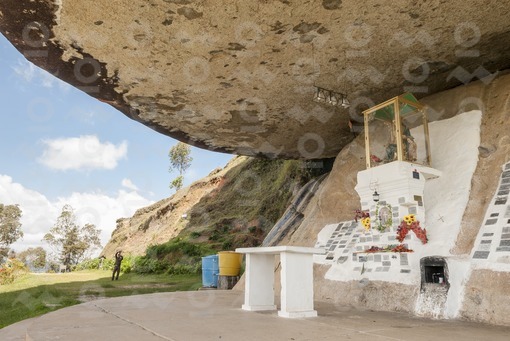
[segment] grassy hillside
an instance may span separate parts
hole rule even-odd
[[[217,188],[204,197],[190,210],[189,221],[185,228],[181,233],[181,237],[189,237],[192,241],[208,243],[212,248],[219,250],[228,250],[243,246],[259,246],[267,233],[286,210],[294,193],[314,175],[305,167],[303,162],[292,160],[264,160],[251,158],[238,165],[227,173]]]
[[[140,273],[195,273],[200,271],[201,257],[223,250],[233,250],[238,247],[250,247],[260,245],[270,230],[286,210],[294,194],[310,179],[329,170],[327,166],[310,168],[308,163],[295,160],[267,160],[243,157],[234,159],[225,169],[195,183],[183,194],[179,192],[173,197],[145,209],[141,209],[125,226],[134,226],[136,231],[129,233],[122,226],[114,232],[115,236],[125,235],[123,247],[140,241],[143,234],[154,233],[157,227],[158,234],[170,229],[174,234],[164,242],[148,242],[143,245],[146,252],[143,257],[137,257],[133,270]],[[145,221],[149,221],[143,229],[139,228],[142,215]],[[175,211],[179,208],[180,212],[186,213],[185,218],[176,216]],[[116,245],[110,245],[108,250],[112,251]],[[204,186],[210,186],[208,191],[203,190]],[[185,200],[191,203],[185,208]],[[316,166],[324,164],[319,162],[312,165]]]

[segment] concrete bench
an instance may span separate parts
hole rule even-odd
[[[277,246],[273,247],[239,248],[235,252],[246,254],[245,289],[245,302],[241,309],[250,311],[271,310],[276,310],[274,295],[274,258],[279,254],[281,265],[281,308],[277,315],[284,317],[315,317],[318,313],[314,310],[313,291],[313,254],[325,254],[324,249],[306,247],[286,246]]]

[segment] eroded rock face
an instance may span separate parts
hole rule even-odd
[[[450,250],[449,262],[456,258],[469,261],[478,234],[484,223],[484,216],[498,187],[502,166],[510,160],[510,136],[508,125],[510,114],[510,74],[506,72],[488,84],[481,81],[432,95],[422,100],[434,114],[433,119],[438,120],[446,119],[470,110],[479,110],[483,112],[480,135],[481,141],[480,157],[471,182],[470,195],[455,244]],[[362,134],[340,152],[331,171],[307,206],[298,213],[304,215],[301,224],[288,234],[280,245],[314,246],[317,240],[317,235],[325,225],[332,224],[352,219],[354,210],[359,208],[359,198],[354,189],[357,173],[365,168],[364,147]],[[347,305],[385,311],[401,311],[415,313],[416,301],[420,287],[395,283],[372,281],[366,286],[361,281],[337,282],[324,278],[329,266],[315,264],[315,300],[323,300],[342,305]],[[476,268],[476,263],[472,265],[473,269],[463,279],[464,288],[461,292],[461,306],[458,313],[460,317],[473,321],[503,325],[510,325],[510,294],[508,265],[510,261],[504,258],[493,265],[494,270]]]
[[[510,29],[508,21],[510,1],[506,0],[483,6],[475,0],[394,1],[385,5],[378,1],[349,2],[338,0],[316,0],[304,2],[279,1],[183,0],[97,0],[93,2],[76,0],[3,0],[0,4],[0,30],[29,60],[93,96],[114,106],[128,116],[160,132],[200,147],[237,154],[309,159],[335,156],[353,138],[347,123],[349,119],[359,120],[358,114],[363,108],[409,90],[420,97],[486,76],[510,66]],[[334,108],[312,102],[315,85],[347,94],[352,104],[349,109]]]

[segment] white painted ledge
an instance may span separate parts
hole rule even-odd
[[[238,248],[235,250],[237,253],[252,254],[279,254],[283,252],[295,253],[308,254],[325,254],[325,249],[319,248],[306,247],[290,246],[276,246],[272,247],[262,247],[242,248]]]

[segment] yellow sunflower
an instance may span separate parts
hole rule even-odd
[[[361,222],[366,231],[370,230],[371,225],[371,221],[369,217],[365,218],[361,221]]]
[[[404,221],[408,224],[413,224],[411,223],[416,222],[416,216],[413,214],[409,214],[404,217]]]

